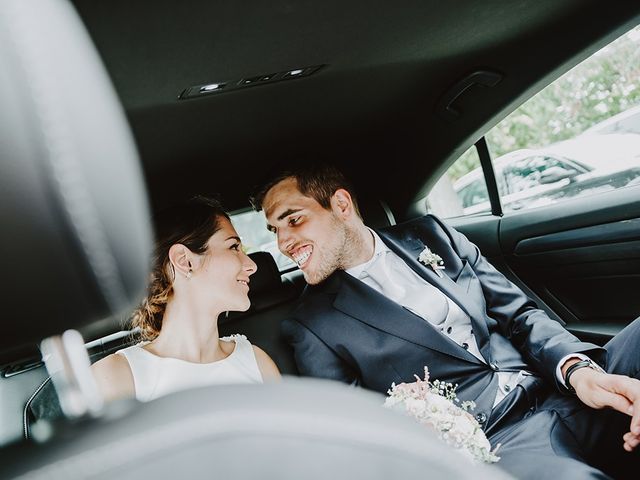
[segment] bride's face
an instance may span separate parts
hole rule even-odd
[[[243,252],[240,238],[229,220],[221,216],[219,220],[220,229],[209,238],[207,251],[201,257],[201,263],[194,275],[194,280],[197,280],[205,298],[214,304],[219,311],[244,311],[249,308],[250,302],[248,297],[250,277],[257,269],[257,265]]]

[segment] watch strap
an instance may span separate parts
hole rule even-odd
[[[578,370],[582,368],[589,368],[601,372],[605,372],[602,368],[590,359],[581,360],[571,365],[567,370],[565,376],[565,385],[568,391],[575,394],[575,390],[570,383],[570,378],[573,373]]]

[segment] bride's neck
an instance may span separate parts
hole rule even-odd
[[[163,318],[162,327],[160,333],[150,346],[153,350],[161,355],[185,360],[197,363],[204,363],[217,360],[225,356],[220,348],[217,319],[220,312],[206,311],[199,309],[195,302],[182,301],[174,297],[167,305]]]

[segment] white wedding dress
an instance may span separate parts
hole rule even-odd
[[[235,347],[233,351],[227,358],[211,363],[195,363],[173,358],[160,357],[142,348],[146,343],[140,343],[117,351],[116,353],[125,357],[129,364],[133,376],[135,388],[135,397],[140,401],[147,402],[170,393],[191,388],[211,385],[249,383],[262,383],[263,379],[259,369],[252,345],[244,335],[234,335],[221,338],[222,341],[235,341]]]

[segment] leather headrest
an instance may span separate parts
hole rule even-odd
[[[136,149],[122,108],[109,78],[87,33],[72,6],[65,0],[7,0],[0,3],[0,155],[2,162],[0,181],[0,224],[4,233],[0,238],[0,250],[3,256],[3,281],[0,298],[3,309],[0,350],[6,350],[122,311],[138,300],[146,284],[152,238],[145,189]]]
[[[272,255],[267,252],[254,252],[249,255],[252,260],[256,263],[257,270],[250,278],[250,296],[253,297],[279,289],[282,284],[281,276],[276,263]]]
[[[376,198],[360,198],[358,204],[364,223],[371,228],[383,228],[395,225],[396,223],[394,216],[387,204],[383,201]]]

